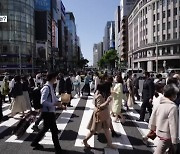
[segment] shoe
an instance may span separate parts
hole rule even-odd
[[[31,143],[31,146],[35,148],[33,149],[41,150],[39,149],[44,149],[44,147],[38,143]]]
[[[135,120],[139,122],[144,122],[144,120],[140,119]]]
[[[120,137],[121,135],[122,134],[118,134],[113,130],[111,131],[112,137]]]
[[[68,104],[67,107],[74,107],[72,105]]]
[[[39,132],[40,130],[37,125],[35,125],[31,128],[36,132]]]

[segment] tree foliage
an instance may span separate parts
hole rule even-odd
[[[89,62],[89,60],[82,58],[81,58],[78,63],[79,68],[84,68]]]
[[[101,68],[105,68],[109,66],[111,68],[115,68],[115,64],[118,59],[117,51],[113,49],[109,50],[108,50],[99,61],[98,64],[99,67]]]

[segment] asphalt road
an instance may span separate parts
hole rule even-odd
[[[138,102],[133,109],[127,112],[122,113],[126,116],[126,121],[124,124],[112,122],[116,132],[121,134],[121,136],[117,138],[113,138],[113,143],[117,145],[118,150],[114,150],[106,148],[106,140],[104,134],[100,133],[92,137],[90,141],[89,141],[93,148],[89,149],[85,149],[81,143],[84,138],[88,132],[86,127],[90,119],[93,112],[93,106],[92,102],[93,98],[85,96],[80,98],[73,98],[72,103],[73,107],[63,111],[57,111],[57,121],[58,129],[62,130],[59,136],[59,140],[61,147],[65,150],[70,154],[84,154],[82,153],[91,154],[114,154],[118,153],[125,154],[151,154],[153,150],[153,147],[148,147],[142,143],[142,136],[148,132],[147,124],[146,122],[138,124],[135,120],[137,118],[141,102]],[[0,124],[0,154],[21,154],[25,153],[36,154],[54,153],[54,149],[51,138],[51,134],[47,133],[41,143],[44,147],[43,151],[38,150],[34,150],[30,145],[36,134],[36,133],[31,130],[32,125],[28,128],[26,132],[22,138],[18,139],[13,134],[12,136],[12,131],[20,120],[11,118],[9,119],[5,119],[5,121]],[[9,103],[3,104],[3,110],[5,115],[8,115],[9,111]],[[19,115],[16,116],[19,118]]]

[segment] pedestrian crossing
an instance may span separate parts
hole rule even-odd
[[[60,131],[61,129],[61,133],[59,135],[60,141],[61,139],[63,134],[70,122],[73,122],[73,115],[77,110],[81,110],[81,116],[78,117],[80,121],[80,125],[77,128],[79,129],[73,130],[75,128],[70,128],[77,133],[76,139],[74,139],[74,147],[77,148],[84,148],[84,145],[82,143],[83,140],[89,131],[87,128],[87,126],[90,120],[93,113],[94,106],[92,96],[88,97],[80,98],[76,98],[72,99],[71,104],[74,106],[70,108],[67,108],[67,110],[60,111],[59,117],[57,119],[57,126]],[[130,140],[123,125],[119,123],[112,122],[114,129],[117,133],[121,134],[121,136],[117,138],[112,138],[112,142],[119,148],[117,150],[109,149],[110,148],[105,148],[105,144],[102,148],[103,149],[105,154],[119,154],[119,149],[122,149],[133,150],[133,144]],[[28,128],[23,136],[19,139],[18,139],[16,135],[9,134],[7,138],[5,140],[6,143],[11,143],[22,144],[27,141],[32,141],[34,138],[29,136],[36,133],[31,129],[34,124],[33,122]],[[146,122],[141,123],[134,121],[139,118],[139,115],[136,110],[132,108],[130,111],[124,113],[131,117],[131,121],[136,124],[136,129],[140,132],[142,136],[145,136],[148,132],[149,131]],[[14,117],[16,118],[11,118],[5,121],[0,124],[0,136],[4,134],[2,133],[8,129],[8,128],[16,126],[20,119],[21,114],[19,114]],[[40,142],[40,144],[47,145],[53,145],[51,133],[47,132],[44,137]],[[8,103],[4,103],[3,106],[3,115],[6,116],[10,114],[10,111],[8,107],[11,105]],[[97,141],[95,136],[94,136],[87,142],[89,143],[91,147],[96,147],[98,141]],[[140,106],[142,102],[138,102],[137,106]],[[157,145],[152,141],[151,141],[154,146]],[[32,140],[29,140],[30,137]],[[153,148],[152,149],[150,148],[152,152]],[[41,121],[40,126],[42,123]],[[84,101],[81,100],[84,99]],[[68,135],[71,136],[71,134]]]

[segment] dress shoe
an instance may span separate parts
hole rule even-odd
[[[142,119],[137,119],[136,121],[140,122],[144,122],[144,120]]]
[[[110,132],[112,133],[112,137],[120,137],[121,135],[122,134],[118,134],[113,130]]]
[[[44,147],[38,143],[31,143],[31,146],[38,150],[45,148]]]

